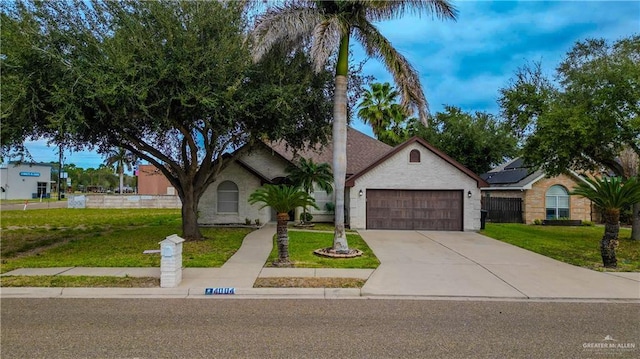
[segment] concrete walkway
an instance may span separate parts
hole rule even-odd
[[[0,288],[0,297],[69,297],[110,298],[133,297],[162,298],[205,297],[205,288],[220,287],[234,287],[236,295],[223,297],[266,298],[336,298],[387,297],[437,299],[549,300],[625,301],[640,302],[640,273],[597,272],[569,265],[472,232],[367,231],[360,231],[361,235],[382,262],[377,270],[360,269],[263,268],[272,247],[276,224],[268,224],[246,236],[239,250],[221,268],[184,268],[182,282],[175,288]],[[363,289],[316,288],[253,288],[253,283],[259,277],[336,277],[368,279]],[[15,270],[2,275],[76,275],[160,277],[160,268],[96,268],[65,267],[61,268],[27,268]]]

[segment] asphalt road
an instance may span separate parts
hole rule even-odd
[[[3,299],[1,305],[1,355],[2,359],[17,358],[635,358],[640,357],[640,307],[636,304],[612,303],[548,303],[536,302],[369,300],[242,300],[211,299]],[[587,348],[615,344],[617,348]]]

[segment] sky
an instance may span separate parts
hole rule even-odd
[[[640,34],[640,1],[453,1],[459,13],[456,21],[444,21],[428,15],[406,15],[400,19],[376,24],[382,34],[386,36],[394,46],[417,69],[432,114],[443,110],[445,105],[455,106],[470,112],[483,111],[499,115],[498,97],[500,88],[507,87],[517,69],[529,63],[540,62],[544,73],[552,79],[556,67],[576,42],[591,38],[603,38],[611,42],[636,34]],[[105,160],[93,151],[66,153],[64,163],[73,163],[82,168],[97,167]],[[48,147],[44,141],[37,141],[26,144],[37,162],[58,161],[58,156],[56,147]],[[393,82],[384,65],[375,59],[369,59],[364,68],[364,74],[375,76],[375,82]],[[371,128],[357,119],[352,125],[357,129],[372,136]],[[365,55],[361,48],[353,46],[354,61],[365,59]]]

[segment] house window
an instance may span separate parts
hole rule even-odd
[[[416,149],[415,149],[410,152],[410,163],[420,163],[420,151]]]
[[[218,212],[225,213],[238,213],[238,188],[236,184],[230,181],[224,181],[219,185],[217,190],[218,198],[217,206]]]
[[[551,219],[570,218],[569,205],[569,196],[567,190],[562,186],[558,185],[554,185],[547,190],[546,195],[546,219]]]

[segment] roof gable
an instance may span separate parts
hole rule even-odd
[[[347,187],[351,187],[355,185],[355,180],[380,164],[384,162],[405,148],[414,143],[420,144],[428,150],[471,178],[476,181],[478,187],[488,186],[489,184],[472,171],[432,145],[420,137],[414,136],[414,137],[395,147],[377,160],[362,170],[347,178],[346,185]]]

